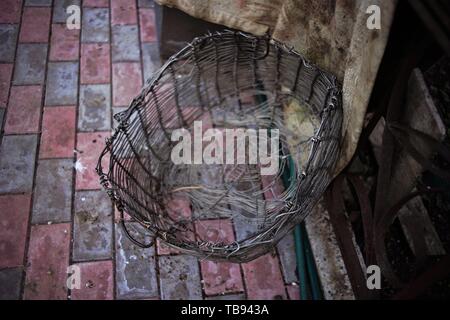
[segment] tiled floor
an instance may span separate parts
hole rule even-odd
[[[101,189],[94,168],[105,139],[114,125],[113,114],[122,110],[138,92],[145,79],[158,67],[153,5],[151,0],[1,0],[0,5],[0,123],[2,127],[0,153],[0,299],[197,299],[299,299],[296,281],[293,237],[288,237],[278,246],[277,251],[246,264],[217,263],[198,260],[161,246],[140,250],[128,241],[115,221],[114,211],[107,196]],[[81,30],[69,30],[66,26],[66,7],[73,4],[81,5],[82,19]],[[67,290],[68,266],[77,266],[81,272],[81,288]],[[221,232],[232,242],[233,231],[222,224]]]

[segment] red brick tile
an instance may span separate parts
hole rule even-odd
[[[169,200],[168,207],[168,214],[176,221],[182,220],[187,218],[189,219],[192,215],[192,211],[190,205],[190,200],[186,197],[176,196]],[[160,255],[179,254],[180,251],[165,244],[159,239],[157,239],[157,253]],[[188,235],[193,239],[196,237],[192,234]]]
[[[292,300],[300,300],[300,297],[299,286],[295,285],[287,285],[286,287],[288,294],[289,299]]]
[[[153,9],[141,8],[140,10],[139,8],[140,24],[140,31],[141,41],[144,42],[153,42],[157,41],[156,36],[155,14]]]
[[[137,22],[136,2],[127,0],[111,0],[111,25],[125,25],[136,24]]]
[[[168,212],[168,213],[173,220],[178,221],[191,218],[192,214],[192,211],[190,205],[190,201],[188,197],[180,196],[173,196],[169,201],[167,208]]]
[[[205,241],[209,241],[214,243],[219,242],[228,243],[232,243],[234,240],[234,234],[232,225],[230,220],[226,219],[216,219],[214,220],[197,220],[195,224],[198,240]]]
[[[141,69],[139,63],[114,63],[113,66],[113,106],[128,106],[132,100],[140,91],[142,84]]]
[[[93,84],[110,83],[110,44],[97,43],[95,44],[82,44],[81,49],[81,70],[80,80],[82,84]]]
[[[216,262],[205,260],[201,260],[201,272],[204,283],[204,290],[206,295],[214,295],[242,291],[244,290],[240,268],[239,264],[226,262]],[[230,243],[234,241],[234,234],[232,225],[230,220],[221,220],[198,220],[195,225],[198,237],[203,241],[219,242],[224,243]]]
[[[204,281],[204,291],[206,295],[214,295],[230,293],[244,291],[241,273],[239,264],[235,263],[223,262],[216,262],[204,260],[201,263],[201,269],[202,277]]]
[[[77,60],[79,57],[79,49],[80,31],[75,29],[73,30],[68,29],[65,24],[52,24],[52,31],[50,51],[50,55],[49,57],[50,61],[64,61]]]
[[[114,208],[114,219],[116,223],[119,223],[120,221],[120,214],[119,210],[115,207]],[[129,221],[132,220],[131,216],[129,215],[125,212],[124,213],[124,219],[125,221]]]
[[[58,300],[67,298],[67,268],[69,264],[70,238],[70,223],[63,224],[43,225],[32,226],[31,230],[30,241],[28,252],[28,260],[24,293],[24,299],[39,299],[37,300],[47,299]]]
[[[40,148],[40,158],[69,158],[73,157],[75,145],[76,107],[52,107],[54,106],[44,108],[42,127],[41,143]]]
[[[113,266],[112,261],[102,261],[100,262],[92,262],[77,264],[80,268],[81,274],[81,289],[76,289],[71,291],[71,300],[113,300]]]
[[[0,268],[19,266],[23,264],[23,260],[25,248],[30,207],[30,194],[25,194],[23,195],[4,195],[0,196],[0,212],[2,213],[0,219]]]
[[[0,64],[0,108],[4,108],[7,106],[7,102],[10,86],[12,71],[13,65],[11,64]]]
[[[242,264],[247,291],[247,295],[248,299],[261,300],[286,299],[286,294],[282,276],[278,260],[278,258],[269,253],[250,262]]]
[[[109,7],[109,1],[107,0],[84,0],[83,3],[83,7]]]
[[[180,251],[176,249],[171,247],[164,243],[158,238],[156,244],[157,242],[157,254],[160,255],[181,254],[180,253]]]
[[[8,108],[5,128],[5,132],[9,134],[18,133],[31,133],[39,131],[39,125],[42,94],[42,86],[12,86]]]
[[[263,187],[266,191],[264,193],[264,198],[268,200],[272,199],[277,198],[284,192],[284,187],[282,181],[278,178],[275,182],[273,181],[274,177],[275,176],[267,175],[261,175],[261,180]]]
[[[25,7],[23,13],[21,30],[19,38],[19,42],[48,42],[50,24],[51,12],[50,8]]]
[[[105,145],[105,138],[110,136],[110,132],[94,132],[90,133],[77,133],[77,160],[79,169],[76,168],[76,190],[80,190],[101,189],[101,186],[99,182],[99,178],[95,170],[99,156]],[[104,170],[108,170],[109,159],[105,156],[103,159],[103,166]]]
[[[20,22],[21,9],[22,5],[22,1],[20,0],[3,0],[1,1],[0,2],[0,23],[16,23]]]

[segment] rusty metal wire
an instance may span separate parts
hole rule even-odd
[[[306,61],[298,52],[267,36],[259,37],[241,32],[224,31],[197,38],[168,60],[146,83],[140,94],[133,100],[127,110],[115,115],[119,125],[100,156],[97,168],[101,183],[121,213],[125,212],[146,228],[151,236],[182,252],[209,259],[243,262],[252,260],[268,252],[272,247],[310,212],[331,180],[334,166],[338,155],[342,118],[341,94],[339,84],[333,76]],[[195,120],[201,120],[220,130],[227,128],[279,129],[280,149],[278,174],[262,177],[256,164],[174,165],[170,156],[174,144],[170,138],[174,129],[184,128],[192,132]],[[307,109],[303,117],[315,128],[310,136],[297,132],[287,125],[288,117],[284,108],[293,101]],[[199,231],[210,220],[231,224],[236,235],[235,241],[214,237],[207,237]],[[290,164],[290,157],[295,160],[295,179],[285,191],[276,191],[281,175]],[[188,201],[191,212],[179,212],[170,206],[177,201]],[[136,244],[144,245],[133,239]]]

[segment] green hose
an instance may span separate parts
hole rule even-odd
[[[315,300],[320,300],[323,298],[318,275],[309,241],[304,223],[301,223],[295,227],[294,232],[295,248],[297,265],[297,270],[299,281],[300,295],[300,299],[307,300],[311,298]],[[283,184],[286,189],[293,183],[296,183],[296,177],[295,166],[292,158],[289,154],[288,158],[289,164],[288,163],[289,170],[284,170],[282,176]],[[262,103],[266,102],[265,95],[256,95],[256,100],[258,103]],[[264,91],[264,87],[260,81],[257,81],[257,87],[259,90]],[[280,150],[282,150],[282,146],[280,144]]]
[[[295,227],[294,232],[295,249],[297,265],[297,270],[299,281],[300,299],[305,300],[311,299],[315,300],[319,300],[323,299],[320,283],[311,248],[304,223],[303,222]],[[288,188],[290,184],[295,183],[295,166],[292,157],[289,155],[289,170],[284,170],[282,178],[285,188]]]
[[[309,300],[309,279],[308,281],[305,253],[303,243],[304,245],[303,236],[303,231],[300,225],[297,225],[294,230],[295,250],[296,254],[297,266],[297,271],[299,280],[300,296],[300,300]]]
[[[304,236],[305,254],[307,261],[308,274],[309,276],[311,286],[312,296],[312,300],[322,300],[323,298],[320,282],[314,259],[314,256],[312,252],[310,243],[307,234],[306,229],[305,229]],[[301,227],[305,228],[305,223],[301,223]]]

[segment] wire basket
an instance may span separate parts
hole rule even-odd
[[[126,227],[123,217],[124,211],[144,227],[153,238],[177,251],[209,259],[236,262],[246,262],[266,253],[311,211],[331,180],[334,166],[338,156],[342,117],[341,92],[335,77],[310,64],[298,53],[285,45],[266,36],[260,37],[241,32],[224,31],[197,38],[172,57],[149,79],[139,95],[133,100],[127,110],[114,116],[120,123],[111,138],[107,140],[97,166],[100,181],[121,214],[122,225]],[[196,126],[200,123],[202,136],[209,129],[219,137],[229,129],[241,129],[245,132],[266,132],[269,138],[277,137],[279,143],[271,144],[260,136],[256,140],[260,148],[264,146],[276,153],[277,170],[269,174],[262,174],[265,164],[251,162],[250,136],[244,137],[249,149],[229,150],[235,156],[234,162],[227,161],[208,163],[204,160],[190,163],[174,163],[172,154],[179,144],[174,139],[174,133],[184,132],[195,140]],[[281,177],[290,171],[289,183],[283,185]],[[130,237],[135,244],[146,248],[154,243],[144,244]],[[178,154],[189,158],[187,148]],[[219,155],[218,149],[214,149],[213,156]],[[245,156],[244,162],[235,159]],[[103,172],[103,166],[108,167],[108,172]]]

